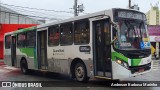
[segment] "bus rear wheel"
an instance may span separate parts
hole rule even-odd
[[[87,82],[89,79],[87,76],[87,71],[85,65],[82,63],[80,62],[76,64],[75,67],[75,71],[74,69],[75,73],[74,71],[75,75],[75,77],[77,81],[83,82]]]
[[[28,71],[28,66],[26,60],[22,59],[24,60],[22,60],[20,66],[21,64],[21,72],[24,74],[28,74],[29,70]]]

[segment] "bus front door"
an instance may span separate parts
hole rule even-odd
[[[95,76],[100,77],[112,78],[111,75],[112,77],[111,73],[112,69],[111,71],[112,67],[111,69],[111,47],[110,43],[111,39],[111,35],[110,26],[109,19],[102,19],[104,20],[93,21],[93,29],[94,33],[93,37],[94,41],[94,67],[95,65],[94,72]]]
[[[17,65],[16,62],[16,36],[12,36],[11,51],[11,58],[12,66],[16,66]]]
[[[38,31],[37,34],[38,35],[37,38],[37,48],[38,62],[38,68],[41,70],[47,70],[48,69],[47,56],[47,30],[42,30],[44,31]]]

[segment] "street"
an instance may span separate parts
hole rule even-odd
[[[57,88],[55,84],[54,87],[44,87],[40,89],[41,88],[35,88],[35,90],[39,90],[43,89],[47,90],[48,89],[52,89],[50,88],[57,90],[63,89],[68,90],[107,90],[105,89],[114,90],[123,90],[132,89],[130,90],[137,88],[144,90],[159,90],[160,87],[127,87],[109,87],[105,86],[105,83],[109,82],[113,82],[111,81],[104,81],[103,83],[99,81],[94,81],[94,84],[92,80],[87,83],[72,82],[72,80],[65,76],[59,75],[61,74],[50,73],[34,72],[28,75],[23,75],[20,70],[20,69],[12,67],[10,67],[6,65],[5,66],[3,62],[0,62],[0,81],[44,81],[51,82],[49,81],[56,83],[54,82],[60,83],[58,82],[69,83],[74,86],[68,86],[62,85],[62,87],[57,85]],[[121,80],[122,81],[160,81],[160,76],[159,78],[160,72],[160,68],[159,70],[160,62],[160,61],[154,61],[153,64],[153,70],[151,72],[144,75],[142,75],[134,77]],[[0,88],[0,90],[26,90],[26,88]],[[89,87],[87,86],[91,86],[92,87]],[[85,87],[86,84],[87,87],[86,87]]]

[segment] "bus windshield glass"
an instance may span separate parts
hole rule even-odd
[[[150,46],[150,44],[147,39],[148,39],[147,28],[145,22],[142,21],[144,20],[133,20],[129,19],[131,20],[121,20],[117,22],[119,30],[118,31],[118,40],[119,42],[117,46],[118,49],[127,50],[125,49],[129,50],[142,49],[148,49]]]

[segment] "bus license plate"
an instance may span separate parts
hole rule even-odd
[[[142,69],[139,69],[139,72],[144,72],[144,68],[140,68]]]

